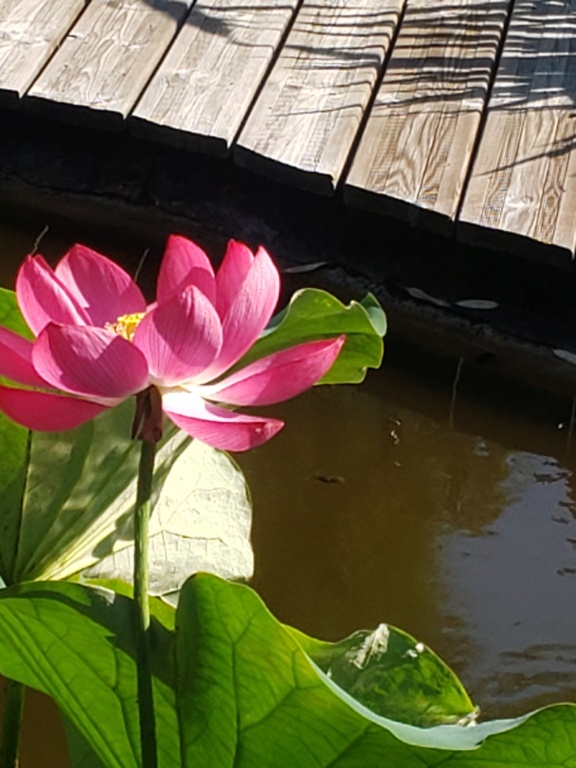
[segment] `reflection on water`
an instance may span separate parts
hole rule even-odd
[[[570,413],[570,404],[517,393],[504,398],[496,381],[478,400],[477,371],[464,365],[452,428],[450,424],[451,376],[455,363],[449,360],[432,373],[429,359],[412,360],[409,369],[395,359],[397,342],[392,338],[386,366],[360,388],[321,388],[276,409],[288,424],[273,444],[241,459],[255,499],[256,586],[281,619],[327,639],[336,639],[354,630],[387,621],[408,630],[436,650],[455,667],[486,716],[510,716],[553,701],[576,700],[576,612],[576,524],[571,472],[566,456],[566,429],[559,429],[559,421]]]
[[[257,560],[254,584],[280,619],[322,638],[337,639],[361,627],[373,627],[383,621],[398,625],[428,644],[455,667],[486,716],[511,716],[551,701],[576,700],[576,613],[573,608],[576,591],[576,527],[572,461],[566,446],[571,403],[538,396],[528,390],[507,391],[472,361],[438,360],[405,348],[391,330],[385,366],[359,387],[318,388],[293,402],[264,411],[286,419],[287,426],[273,442],[240,458],[255,500],[254,539]],[[19,259],[29,250],[42,226],[31,231],[6,230],[3,240],[15,261],[4,260],[4,283],[12,282]],[[49,256],[58,256],[73,239],[51,231],[41,247]],[[121,245],[110,248],[89,236],[83,242],[118,256]],[[134,268],[145,244],[134,245],[129,262]],[[153,281],[152,259],[142,274],[150,286]],[[453,411],[451,405],[455,374],[459,385]]]
[[[466,656],[460,663],[470,665],[477,699],[492,702],[499,711],[515,712],[563,698],[576,700],[576,618],[574,610],[576,583],[576,525],[571,474],[554,458],[517,451],[507,456],[508,475],[501,484],[505,502],[495,520],[474,533],[464,529],[448,529],[439,538],[439,554],[446,591],[446,610],[462,622],[458,632],[466,638]]]

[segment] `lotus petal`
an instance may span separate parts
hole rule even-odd
[[[148,367],[144,355],[131,343],[122,337],[104,329],[88,327],[60,326],[50,324],[42,332],[34,344],[32,358],[36,371],[51,385],[63,391],[84,396],[110,405],[142,390],[149,384]]]
[[[113,323],[122,315],[144,312],[146,308],[146,302],[140,290],[133,280],[122,268],[106,257],[82,245],[74,245],[56,266],[55,274],[89,318],[89,325],[104,327],[108,323]]]
[[[152,382],[162,386],[171,386],[192,379],[207,368],[219,352],[222,341],[222,331],[219,318],[212,304],[196,286],[188,286],[185,290],[168,301],[159,305],[143,319],[136,330],[134,343],[142,352],[147,359]]]
[[[345,341],[345,337],[341,336],[335,339],[316,341],[299,345],[276,353],[257,361],[215,385],[202,387],[203,396],[213,400],[235,405],[267,405],[290,399],[314,385],[331,368]]]
[[[221,317],[225,317],[254,262],[255,257],[252,251],[245,245],[232,239],[228,244],[226,252],[216,275],[217,293],[216,307]]]
[[[163,410],[175,424],[190,435],[216,448],[223,450],[241,452],[257,447],[273,437],[283,427],[283,421],[235,413],[206,402],[198,395],[182,392],[171,392],[163,395]]]
[[[51,322],[60,324],[81,325],[89,325],[89,316],[41,256],[28,256],[19,271],[16,281],[16,291],[18,304],[25,319],[32,331],[37,335]]]
[[[205,252],[191,241],[181,236],[171,235],[168,240],[158,276],[157,291],[157,301],[164,302],[190,284],[195,284],[214,304],[216,291],[213,267]]]
[[[105,406],[84,400],[57,394],[12,388],[0,386],[0,410],[17,423],[31,430],[46,431],[50,432],[72,429],[94,418],[105,410]]]
[[[218,295],[217,306],[222,322],[223,338],[222,349],[214,363],[202,376],[202,382],[211,380],[225,371],[238,360],[253,344],[267,325],[277,304],[280,290],[280,277],[276,267],[264,249],[260,247],[246,272],[247,253],[245,247],[230,248],[225,259],[231,263],[222,265],[223,277],[217,274]],[[236,285],[234,292],[232,276],[235,272],[239,279],[244,275],[242,284]],[[221,307],[227,311],[222,312]]]
[[[0,326],[0,375],[24,385],[45,387],[46,383],[35,370],[32,360],[33,343],[6,328]]]

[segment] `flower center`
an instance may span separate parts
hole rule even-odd
[[[106,323],[105,328],[114,332],[123,337],[129,341],[133,340],[137,327],[146,313],[145,312],[123,315],[118,317],[115,323]]]

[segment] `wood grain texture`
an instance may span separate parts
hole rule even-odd
[[[397,40],[344,188],[344,198],[347,202],[393,214],[438,229],[450,230],[456,216],[494,69],[499,43],[505,23],[509,0],[415,0],[408,5]]]
[[[165,59],[146,90],[130,122],[135,132],[199,151],[223,155],[227,154],[277,49],[296,8],[297,0],[245,0],[232,4],[227,0],[198,0]]]
[[[69,119],[87,120],[93,125],[121,123],[133,107],[160,60],[170,44],[188,8],[189,0],[93,0],[70,32],[45,70],[30,90],[28,96],[55,115],[65,115]]]
[[[503,232],[509,234],[510,247],[522,253],[533,247],[530,242],[548,247],[551,257],[573,258],[576,246],[576,226],[574,213],[576,206],[576,0],[517,0],[489,105],[487,120],[460,217],[458,232],[461,240],[488,245],[500,240]]]
[[[87,0],[1,0],[0,5],[0,101],[4,103],[17,102],[34,80],[84,8]]]
[[[234,148],[234,157],[240,165],[281,178],[313,191],[331,194],[339,181],[379,74],[402,8],[403,0],[304,0],[286,42]]]

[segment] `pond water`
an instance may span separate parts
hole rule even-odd
[[[402,345],[391,338],[384,368],[360,387],[321,388],[277,409],[288,425],[273,445],[241,460],[255,499],[254,540],[257,558],[255,586],[280,618],[320,637],[335,639],[359,628],[386,621],[407,630],[441,654],[460,675],[485,717],[511,716],[553,701],[576,700],[576,504],[568,435],[571,403],[548,401],[518,391],[506,393],[494,382],[478,381],[478,372],[462,368],[456,403],[451,403],[456,361],[437,363],[414,351],[409,361]]]
[[[484,371],[481,365],[432,355],[406,345],[391,328],[384,367],[360,386],[320,387],[293,401],[265,411],[286,420],[286,428],[265,447],[239,457],[254,498],[253,538],[257,567],[253,584],[279,619],[318,637],[334,639],[384,621],[402,627],[433,648],[458,672],[485,717],[513,716],[547,703],[576,699],[576,501],[573,467],[576,438],[570,427],[572,401],[505,384]],[[3,284],[12,285],[17,265],[42,229],[35,223],[22,228],[3,226]],[[111,244],[93,233],[50,230],[40,250],[53,258],[77,239],[118,257],[125,245],[118,239]],[[49,748],[32,738],[41,756],[36,763],[28,745],[23,766],[48,765],[46,749],[53,750],[54,728],[49,726]],[[136,265],[144,244],[132,242],[128,262]],[[141,273],[150,286],[154,277],[152,268]]]

